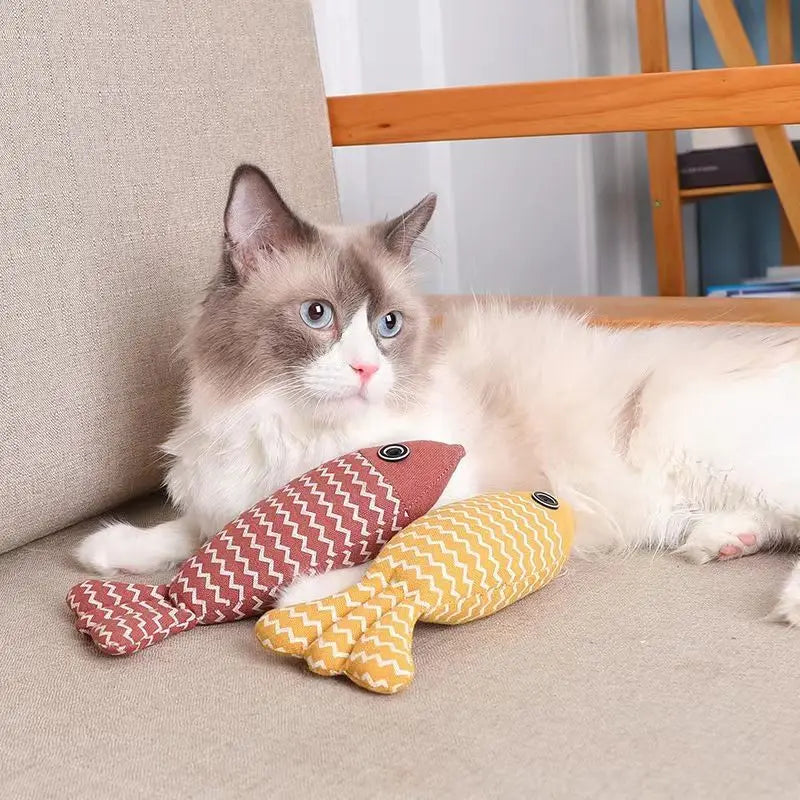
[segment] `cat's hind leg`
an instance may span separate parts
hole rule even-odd
[[[764,515],[748,511],[708,512],[694,522],[683,545],[678,548],[675,552],[693,563],[702,564],[714,560],[727,560],[753,554],[761,550],[769,548],[777,542],[779,534],[772,528]]]

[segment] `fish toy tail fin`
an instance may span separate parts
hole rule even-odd
[[[314,642],[333,626],[347,620],[350,613],[363,607],[385,587],[386,581],[380,573],[370,576],[368,572],[361,581],[346,591],[318,600],[270,610],[261,617],[255,627],[256,636],[264,647],[280,653],[303,658]],[[347,624],[359,625],[361,615],[356,615]]]
[[[273,610],[265,614],[256,625],[256,636],[265,648],[304,659],[312,671],[324,675],[345,674],[356,683],[379,692],[394,693],[412,681],[414,668],[411,653],[411,641],[414,625],[425,609],[414,597],[406,597],[404,587],[390,585],[382,572],[371,572],[358,584],[347,591],[321,600]]]
[[[198,623],[197,616],[189,610],[174,605],[169,598],[168,585],[151,585],[91,579],[73,587],[67,597],[67,605],[76,615],[75,627],[81,632],[89,636],[100,650],[110,655],[128,655],[158,642],[175,633],[194,628]]]
[[[341,671],[359,686],[378,693],[393,694],[403,689],[412,681],[414,674],[414,664],[411,651],[414,626],[424,610],[424,606],[409,599],[403,598],[392,606],[375,621],[355,643]]]

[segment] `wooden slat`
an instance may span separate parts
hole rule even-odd
[[[790,0],[766,0],[766,8],[767,34],[770,62],[774,64],[791,63],[794,57],[793,50],[792,23],[791,4]],[[780,219],[781,260],[784,265],[800,265],[800,247],[784,210],[780,208]]]
[[[690,189],[680,189],[680,197],[682,202],[693,202],[703,198],[717,196],[723,196],[742,193],[770,190],[774,188],[771,182],[763,183],[741,184],[723,186],[715,186]]]
[[[753,125],[754,137],[768,169],[787,219],[796,239],[800,239],[800,164],[785,129],[780,125]],[[722,58],[729,67],[743,67],[754,66],[758,63],[754,52],[732,0],[698,0]]]
[[[758,63],[746,32],[732,0],[697,0],[714,39],[721,56],[727,67],[745,67],[754,66]]]
[[[770,62],[776,64],[791,63],[793,59],[793,49],[791,19],[791,0],[766,0],[766,9],[767,33]]]
[[[643,74],[515,84],[507,84],[329,97],[328,104],[333,144],[337,146],[549,135],[800,123],[800,64],[748,68]]]
[[[682,217],[679,189],[676,144],[674,131],[653,131],[646,134],[648,157],[649,185],[659,294],[663,296],[685,296],[686,286]],[[641,68],[644,73],[670,72],[665,5],[665,0],[637,0],[637,26]]]
[[[792,228],[784,209],[781,207],[779,211],[780,217],[781,264],[796,266],[800,265],[800,247],[796,238],[793,233]]]
[[[773,326],[800,326],[800,300],[775,298],[704,298],[640,297],[570,297],[556,298],[534,297],[513,297],[508,302],[517,307],[533,307],[543,304],[552,303],[577,312],[589,314],[595,323],[620,327],[677,324],[701,325],[710,324],[751,324]],[[432,297],[433,308],[438,312],[475,304],[494,303],[498,299],[487,296],[441,296]]]

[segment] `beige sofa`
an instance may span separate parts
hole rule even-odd
[[[74,631],[63,600],[69,587],[86,576],[69,557],[78,539],[109,514],[148,524],[171,514],[156,491],[161,470],[156,447],[171,427],[181,372],[172,355],[185,313],[214,268],[227,178],[238,161],[250,160],[267,168],[297,208],[322,221],[337,218],[329,135],[309,9],[299,0],[109,4],[38,1],[2,6],[0,125],[0,422],[0,782],[1,798],[192,798],[797,797],[800,790],[800,634],[763,621],[788,567],[788,555],[768,555],[696,569],[668,556],[637,555],[621,562],[574,563],[555,584],[486,621],[455,628],[422,627],[415,640],[417,679],[400,697],[371,696],[345,681],[317,679],[295,662],[266,655],[256,643],[249,622],[200,629],[124,660],[102,656]]]

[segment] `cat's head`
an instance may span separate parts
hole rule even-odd
[[[370,404],[401,404],[414,396],[429,361],[427,307],[416,287],[411,261],[411,248],[431,217],[437,200],[429,194],[413,208],[394,219],[363,227],[315,226],[297,216],[283,200],[269,179],[258,168],[243,164],[233,174],[224,215],[224,242],[221,268],[208,291],[188,343],[194,374],[219,396],[233,401],[266,392],[284,398],[292,407],[329,421],[361,415]]]

